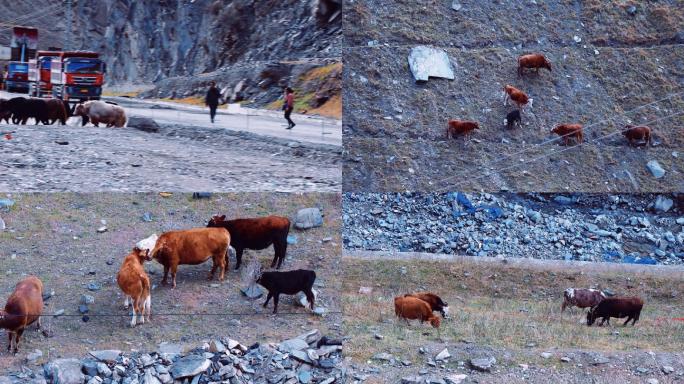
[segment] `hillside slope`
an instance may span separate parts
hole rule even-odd
[[[677,191],[682,189],[684,169],[682,163],[684,110],[684,10],[679,1],[659,1],[633,5],[623,1],[575,1],[489,2],[461,1],[459,11],[452,10],[452,1],[432,1],[418,7],[411,1],[397,1],[393,7],[382,7],[379,0],[356,1],[345,8],[345,22],[353,22],[356,28],[345,28],[345,64],[343,100],[346,108],[344,127],[348,155],[345,162],[345,191],[389,190],[501,190],[562,192],[568,190],[588,192],[623,191]],[[432,45],[445,49],[455,70],[455,81],[432,78],[426,83],[416,84],[406,59],[411,49],[418,45]],[[523,117],[523,128],[508,132],[502,124],[507,113],[515,108],[503,106],[502,87],[508,83],[522,89],[535,101]],[[653,148],[629,148],[618,131],[627,123],[649,124],[657,131]],[[565,122],[585,123],[585,145],[577,148],[562,148],[549,131],[554,125]],[[543,52],[553,64],[553,71],[517,77],[517,56],[530,52]],[[453,118],[479,121],[480,129],[467,146],[461,139],[445,140],[446,121]],[[664,177],[656,180],[644,165],[654,159],[667,171]]]

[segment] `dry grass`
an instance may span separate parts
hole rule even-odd
[[[331,76],[335,76],[342,72],[342,62],[337,62],[324,66],[315,68],[310,70],[300,77],[300,81],[306,82],[311,81],[323,81]]]
[[[101,96],[110,97],[126,97],[133,98],[138,96],[140,92],[134,91],[123,92],[113,91],[103,91]]]
[[[677,274],[667,275],[626,274],[614,272],[592,273],[590,266],[584,270],[552,269],[544,271],[500,265],[482,265],[466,262],[367,260],[344,258],[345,276],[343,287],[343,306],[345,313],[345,332],[352,337],[345,354],[363,362],[376,353],[395,350],[404,358],[419,363],[423,358],[416,352],[419,347],[439,342],[466,340],[482,345],[520,350],[533,342],[538,349],[577,349],[630,351],[636,349],[664,351],[679,351],[684,340],[684,323],[670,319],[681,316],[678,297],[684,292],[684,283]],[[590,286],[600,283],[620,294],[642,296],[647,303],[636,327],[623,327],[619,319],[613,319],[613,327],[589,327],[579,323],[584,314],[576,309],[567,311],[561,321],[560,308],[562,291],[569,286],[583,287]],[[451,318],[443,322],[439,330],[414,322],[410,327],[395,318],[392,302],[393,297],[408,292],[427,289],[437,293],[451,305]],[[374,287],[370,296],[357,293],[361,286]],[[374,340],[374,333],[383,334],[384,340]],[[620,335],[613,335],[612,330],[617,330]]]

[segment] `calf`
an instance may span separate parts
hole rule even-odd
[[[538,73],[539,68],[545,68],[552,72],[551,64],[542,54],[536,53],[531,54],[521,55],[518,59],[518,76],[522,76],[524,73],[524,69],[534,69]]]
[[[408,324],[410,319],[418,319],[421,323],[428,321],[434,328],[439,328],[440,324],[440,318],[434,315],[432,309],[428,303],[416,297],[409,296],[395,297],[394,300],[396,316],[405,319]]]
[[[0,310],[0,328],[8,329],[8,334],[9,344],[7,350],[12,352],[12,346],[14,342],[13,353],[17,353],[20,339],[26,327],[35,322],[40,330],[40,317],[43,307],[43,300],[42,296],[43,286],[41,280],[34,276],[30,276],[17,283],[14,291],[7,300],[4,310]]]
[[[144,261],[151,261],[149,248],[144,250],[134,247],[132,251],[125,257],[121,267],[117,275],[117,282],[125,297],[124,307],[128,309],[130,297],[133,306],[132,310],[131,327],[136,326],[136,313],[139,317],[138,322],[143,325],[145,321],[145,313],[147,313],[147,320],[150,321],[151,309],[151,289],[150,280],[143,267]]]
[[[157,240],[150,256],[164,266],[164,276],[161,284],[166,284],[169,270],[171,271],[172,287],[176,288],[176,273],[178,265],[182,264],[195,265],[200,264],[212,257],[213,265],[208,280],[212,279],[217,268],[221,268],[219,280],[223,280],[228,261],[228,250],[230,243],[230,234],[224,228],[197,228],[188,230],[172,231],[161,234]]]
[[[581,144],[583,140],[583,133],[581,124],[561,124],[552,129],[551,132],[556,134],[562,137],[564,145],[568,145],[570,137],[573,137],[577,143]]]
[[[403,297],[414,297],[424,301],[430,305],[432,311],[438,311],[443,318],[447,318],[449,309],[448,303],[444,302],[440,297],[435,294],[428,292],[418,292],[420,293],[407,294]]]
[[[651,145],[651,129],[646,126],[637,126],[627,125],[622,133],[627,139],[630,145],[635,141],[643,142],[643,145]]]
[[[85,101],[87,102],[77,104],[74,109],[73,115],[87,117],[90,122],[98,128],[99,123],[105,123],[107,127],[115,126],[118,127],[123,127],[126,122],[126,117],[124,109],[117,105],[98,100]]]
[[[61,125],[65,125],[68,116],[63,101],[58,99],[49,99],[45,101],[47,109],[46,120],[42,122],[45,124],[53,124],[57,121],[60,121]]]
[[[277,313],[279,298],[280,294],[294,295],[301,291],[305,294],[311,310],[313,310],[315,298],[312,289],[316,276],[315,271],[299,269],[285,272],[264,272],[257,278],[256,282],[268,290],[267,298],[262,307],[266,307],[272,296],[274,300],[274,307],[273,314]]]
[[[594,289],[573,288],[569,288],[564,291],[564,300],[561,309],[561,317],[566,307],[590,308],[599,304],[606,297],[604,293],[598,290]]]
[[[231,237],[231,246],[235,249],[237,262],[235,270],[240,268],[244,249],[250,249],[259,250],[264,249],[273,244],[275,255],[271,265],[271,269],[276,265],[279,270],[286,255],[287,243],[287,237],[289,233],[290,225],[290,220],[284,217],[276,216],[270,216],[259,218],[248,218],[231,220],[225,221],[226,215],[215,215],[208,222],[207,227],[221,227],[227,229]]]
[[[610,324],[610,317],[621,318],[627,317],[627,320],[623,324],[625,327],[630,320],[632,320],[633,327],[639,319],[640,313],[644,304],[643,300],[637,297],[616,297],[614,298],[606,298],[594,307],[593,306],[587,314],[587,325],[590,326],[594,323],[596,319],[601,318],[600,327],[606,320],[609,326]]]
[[[518,107],[518,108],[523,109],[525,105],[527,105],[530,100],[528,96],[522,91],[510,85],[506,85],[504,88],[505,95],[504,98],[504,105],[506,105],[509,99],[513,101]]]
[[[519,126],[521,125],[521,115],[520,110],[515,110],[509,113],[508,113],[504,121],[504,123],[508,129],[513,129],[516,125]]]
[[[448,121],[447,132],[447,140],[458,135],[463,135],[467,137],[471,131],[479,129],[478,122],[457,120],[453,119]]]

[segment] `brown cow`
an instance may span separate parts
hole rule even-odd
[[[625,327],[631,319],[633,322],[633,327],[638,320],[644,304],[643,300],[638,297],[616,297],[614,298],[607,298],[603,300],[597,305],[591,308],[587,315],[587,325],[590,326],[594,323],[596,319],[601,318],[600,327],[606,320],[609,326],[610,324],[610,317],[621,318],[627,317],[627,319],[623,324]]]
[[[551,132],[556,134],[562,137],[564,145],[568,145],[570,137],[576,138],[576,143],[581,144],[583,140],[583,133],[581,124],[561,124],[552,129]]]
[[[597,305],[606,297],[604,293],[595,289],[573,288],[569,288],[564,291],[564,300],[561,309],[561,317],[566,307],[590,308]]]
[[[160,235],[150,255],[154,259],[164,266],[164,276],[161,284],[166,284],[169,270],[171,271],[173,289],[176,287],[176,272],[179,264],[198,265],[212,258],[213,264],[208,280],[212,279],[217,268],[221,268],[219,280],[223,280],[226,268],[229,261],[228,250],[230,243],[230,234],[224,228],[197,228],[193,229],[167,232]]]
[[[627,139],[631,146],[633,141],[640,141],[644,143],[642,145],[651,145],[651,129],[646,126],[639,126],[627,125],[622,133]]]
[[[421,323],[428,321],[434,328],[439,328],[440,324],[440,318],[434,315],[430,306],[427,302],[415,297],[400,296],[394,298],[395,310],[395,314],[399,317],[405,319],[410,325],[409,320],[414,319],[418,319]]]
[[[433,293],[429,292],[419,292],[417,293],[407,294],[403,297],[414,297],[422,300],[426,302],[430,305],[432,311],[438,311],[444,319],[448,316],[449,308],[448,303],[444,302],[439,296]]]
[[[0,328],[8,329],[8,334],[9,344],[7,350],[11,351],[14,338],[14,353],[18,353],[18,345],[21,337],[26,327],[35,322],[37,322],[38,329],[40,329],[40,318],[43,308],[43,300],[42,296],[43,286],[41,280],[34,276],[30,276],[17,283],[14,291],[7,300],[4,310],[0,310]]]
[[[222,227],[229,231],[231,238],[231,246],[235,249],[237,262],[235,270],[239,269],[241,264],[244,249],[250,249],[259,250],[264,249],[273,244],[275,254],[270,268],[276,267],[276,262],[279,270],[286,255],[287,243],[287,237],[289,233],[290,225],[290,219],[278,216],[270,216],[259,218],[246,218],[225,221],[226,215],[215,215],[208,222],[207,227]]]
[[[49,120],[49,124],[53,124],[57,121],[60,121],[61,125],[65,125],[68,116],[63,101],[58,99],[48,99],[45,100],[47,107],[47,120]]]
[[[513,101],[521,110],[527,105],[530,100],[528,96],[522,91],[510,85],[506,85],[504,88],[505,95],[504,98],[504,105],[506,105],[509,99]]]
[[[151,289],[150,280],[143,267],[144,261],[151,261],[150,252],[149,248],[144,250],[134,247],[132,251],[125,257],[121,267],[117,275],[117,282],[125,297],[124,307],[128,309],[130,297],[133,306],[132,311],[131,327],[136,326],[136,314],[139,315],[139,323],[144,325],[145,319],[145,313],[147,313],[147,320],[150,321],[151,309]]]
[[[477,122],[452,119],[448,121],[447,132],[447,139],[454,137],[458,135],[463,135],[467,138],[470,132],[480,128]]]
[[[518,76],[522,76],[524,74],[523,69],[534,69],[538,74],[539,68],[545,68],[552,72],[551,64],[542,54],[536,53],[531,54],[521,55],[518,59]]]

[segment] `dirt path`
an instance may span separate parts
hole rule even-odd
[[[48,339],[31,329],[25,333],[18,356],[9,358],[2,350],[0,370],[17,369],[29,352],[38,349],[44,353],[38,363],[59,357],[83,356],[90,350],[108,349],[133,350],[151,350],[163,341],[192,346],[216,336],[228,336],[247,343],[269,340],[281,340],[314,328],[335,337],[341,336],[340,304],[335,294],[340,286],[337,272],[341,266],[340,199],[338,194],[288,194],[254,193],[214,195],[211,199],[193,200],[189,195],[177,194],[165,199],[156,194],[107,194],[24,194],[11,196],[16,202],[11,211],[1,213],[8,229],[0,233],[0,295],[4,300],[18,280],[27,274],[37,275],[43,280],[47,292],[54,290],[55,295],[46,302],[45,312],[65,311],[65,316],[44,318],[44,325],[52,335]],[[153,322],[132,329],[127,326],[129,320],[115,278],[122,259],[136,242],[150,234],[168,230],[203,226],[212,214],[221,212],[231,217],[239,217],[278,214],[293,218],[299,208],[318,206],[324,215],[324,226],[304,231],[290,230],[298,243],[289,246],[283,269],[309,268],[317,272],[316,288],[319,292],[319,302],[329,313],[320,318],[300,307],[295,307],[291,297],[282,297],[278,315],[271,315],[272,307],[262,309],[263,297],[255,301],[246,299],[238,290],[242,286],[241,273],[230,271],[223,282],[205,280],[211,263],[179,267],[178,286],[175,290],[160,285],[162,267],[154,261],[144,264],[153,284],[152,299]],[[243,262],[257,257],[263,265],[269,265],[274,251],[270,248],[262,251],[246,251]],[[93,295],[95,302],[89,306],[90,319],[85,323],[77,310],[83,294]],[[88,290],[88,283],[97,283],[102,287],[95,291]],[[107,231],[101,234],[96,231],[102,224],[105,219]],[[151,216],[151,223],[141,219],[146,213]]]
[[[108,191],[198,191],[338,191],[341,185],[340,150],[316,145],[289,144],[263,137],[180,125],[163,125],[160,133],[148,133],[129,128],[120,129],[65,126],[13,126],[1,125],[0,130],[11,135],[11,139],[0,138],[0,191],[38,191],[42,192],[65,191],[93,192]]]

